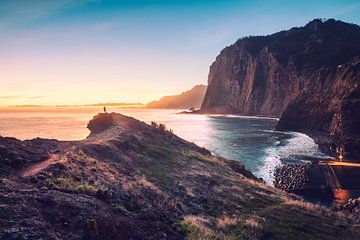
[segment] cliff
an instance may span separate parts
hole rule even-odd
[[[303,132],[313,135],[319,132],[329,134],[333,139],[333,146],[329,146],[335,151],[336,146],[340,146],[344,147],[346,158],[360,161],[360,126],[360,57],[335,67],[329,68],[319,68],[310,76],[309,80],[301,92],[288,106],[283,113],[276,127],[277,130],[287,130]]]
[[[12,138],[0,138],[0,239],[162,239],[356,239],[360,233],[360,228],[356,221],[336,214],[327,209],[304,202],[299,198],[261,183],[238,162],[212,156],[208,150],[201,148],[178,137],[165,129],[151,126],[132,118],[114,113],[97,115],[89,122],[89,127],[92,132],[88,138],[81,141],[69,142],[41,139],[22,141]]]
[[[278,130],[291,130],[304,132],[310,134],[316,132],[327,135],[334,136],[335,141],[332,145],[344,143],[348,153],[347,157],[360,157],[358,149],[359,144],[358,121],[359,109],[357,103],[357,86],[360,82],[358,58],[360,54],[360,27],[356,25],[334,20],[322,21],[317,19],[309,22],[306,26],[292,29],[265,36],[242,38],[234,44],[222,50],[210,68],[207,91],[201,109],[202,113],[234,113],[248,115],[259,115],[280,117],[280,121],[277,127]]]
[[[196,85],[190,90],[184,92],[178,95],[170,96],[166,96],[157,101],[153,101],[147,104],[147,108],[171,109],[183,109],[196,108],[200,108],[202,102],[207,88],[207,86],[203,85]]]

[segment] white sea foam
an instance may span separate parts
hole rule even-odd
[[[291,134],[292,136],[291,138],[285,141],[282,145],[280,141],[275,141],[274,146],[267,148],[265,156],[263,160],[263,164],[261,165],[256,173],[257,176],[262,178],[267,184],[273,185],[274,175],[276,168],[282,165],[281,159],[289,158],[291,156],[310,156],[320,158],[328,158],[330,157],[320,151],[317,144],[314,141],[314,140],[305,134],[294,132],[287,132],[283,134]]]
[[[213,117],[217,117],[234,118],[251,119],[260,119],[277,120],[278,122],[279,118],[268,117],[258,116],[252,116],[240,115],[224,114],[210,114],[207,116]]]

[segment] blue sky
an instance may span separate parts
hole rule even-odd
[[[360,1],[286,1],[282,0],[254,1],[219,1],[215,0],[201,1],[177,0],[159,1],[134,0],[120,1],[82,0],[75,1],[65,0],[0,0],[0,77],[2,85],[0,89],[0,105],[29,104],[78,104],[108,101],[117,102],[123,101],[146,102],[164,95],[177,93],[192,87],[193,85],[207,82],[208,69],[221,49],[243,36],[268,34],[296,26],[301,26],[315,18],[334,18],[353,23],[360,24]]]

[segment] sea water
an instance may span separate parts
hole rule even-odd
[[[319,151],[318,147],[312,139],[304,134],[293,132],[285,132],[273,131],[278,119],[232,115],[209,115],[187,114],[178,114],[179,110],[138,109],[138,108],[128,109],[113,107],[107,110],[117,112],[139,119],[147,123],[153,121],[165,124],[168,129],[172,129],[174,133],[190,142],[193,142],[202,147],[209,149],[213,154],[227,158],[241,161],[247,169],[251,171],[257,176],[265,180],[268,184],[272,184],[275,169],[284,164],[305,162],[308,157],[326,158],[327,156]],[[37,137],[64,140],[80,140],[85,138],[89,133],[86,127],[88,122],[102,108],[88,107],[64,107],[50,108],[41,107],[37,108],[0,108],[0,135],[22,139],[31,139]]]

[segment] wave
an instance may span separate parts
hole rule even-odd
[[[305,134],[296,132],[284,132],[289,138],[282,140],[276,140],[273,145],[265,150],[265,155],[262,161],[263,163],[256,172],[257,176],[262,178],[267,184],[273,185],[274,178],[274,174],[277,168],[283,165],[285,161],[288,163],[294,162],[295,163],[299,163],[299,157],[303,162],[307,162],[306,157],[327,158],[331,158],[325,154],[320,151],[318,146],[311,137]]]
[[[259,116],[252,116],[240,115],[224,114],[208,114],[209,117],[219,117],[230,118],[234,118],[251,119],[263,119],[274,120],[278,121],[280,119],[278,118],[271,117]]]

